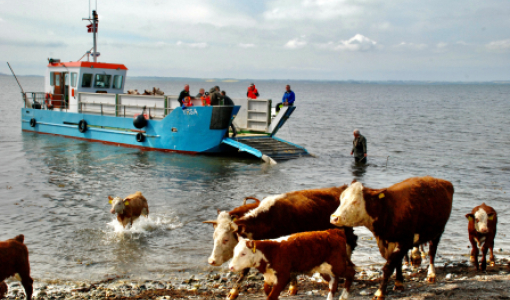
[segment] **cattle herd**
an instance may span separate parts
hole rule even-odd
[[[297,275],[318,272],[329,284],[328,300],[332,300],[337,289],[340,278],[344,278],[344,288],[339,299],[348,299],[355,272],[351,257],[356,254],[357,238],[352,227],[364,226],[373,233],[382,257],[387,260],[383,268],[383,279],[372,300],[386,299],[388,279],[396,271],[394,290],[404,290],[402,267],[404,258],[412,249],[411,262],[418,265],[421,261],[419,246],[429,245],[429,264],[427,280],[433,284],[436,280],[434,261],[437,248],[451,212],[454,189],[449,181],[427,176],[410,178],[387,188],[373,189],[355,181],[350,184],[337,187],[297,191],[266,197],[261,201],[251,197],[245,199],[243,205],[228,211],[218,211],[217,219],[203,222],[214,225],[214,247],[207,263],[217,267],[230,260],[229,270],[240,273],[240,277],[226,298],[235,299],[239,294],[240,285],[252,267],[264,275],[264,291],[268,299],[277,299],[289,282],[289,295],[297,294]],[[493,249],[497,222],[497,212],[484,203],[467,214],[469,238],[472,248],[470,260],[478,270],[486,271],[486,253],[490,250],[489,264],[494,265]],[[23,234],[0,243],[0,298],[4,297],[8,289],[5,279],[13,276],[22,282],[28,300],[32,297],[33,290],[28,253]],[[109,197],[112,214],[117,214],[118,221],[125,227],[132,224],[142,215],[147,217],[149,213],[148,202],[139,191],[123,199],[119,197]],[[480,247],[482,254],[481,263],[478,262]],[[255,203],[246,203],[251,199]]]

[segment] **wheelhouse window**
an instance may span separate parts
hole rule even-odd
[[[53,86],[54,86],[54,76],[55,76],[54,72],[50,72],[50,85]]]
[[[101,74],[96,74],[95,76],[95,80],[94,87],[97,88],[108,88],[110,87],[111,75]]]
[[[116,89],[120,89],[122,88],[123,80],[123,75],[115,75],[114,77],[113,84],[113,88]]]
[[[64,74],[65,78],[65,84],[63,85],[68,86],[69,86],[69,73],[66,73]]]
[[[76,87],[77,83],[77,74],[76,72],[72,72],[71,75],[71,85],[72,87]]]
[[[92,74],[83,74],[82,81],[82,87],[86,88],[90,88],[91,87],[92,79]]]
[[[60,73],[56,73],[54,76],[54,80],[55,86],[60,86]]]

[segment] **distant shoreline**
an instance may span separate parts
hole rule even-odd
[[[147,76],[129,76],[129,79],[147,80],[170,81],[175,81],[179,82],[184,81],[194,82],[223,83],[248,82],[294,82],[325,83],[363,84],[397,85],[489,85],[510,85],[510,80],[480,81],[441,81],[397,80],[377,80],[373,81],[369,80],[322,80],[300,79],[248,79],[226,78],[205,78],[183,77],[169,77]],[[16,75],[19,77],[39,77],[44,78],[44,75]],[[0,76],[13,76],[9,74],[0,73]]]

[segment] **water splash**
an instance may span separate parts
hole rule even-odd
[[[142,216],[135,221],[132,226],[129,223],[125,228],[121,225],[115,217],[111,222],[107,223],[108,227],[107,234],[121,237],[130,236],[133,234],[148,234],[146,235],[157,233],[175,229],[184,226],[179,220],[178,216],[165,216],[167,215],[160,216],[152,214],[147,217]]]

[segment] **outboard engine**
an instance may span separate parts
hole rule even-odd
[[[134,127],[140,129],[146,126],[147,125],[147,121],[144,115],[146,110],[146,106],[144,106],[142,113],[134,118],[133,123]]]

